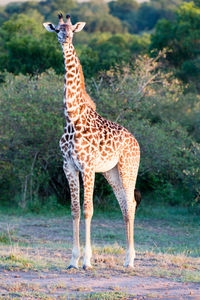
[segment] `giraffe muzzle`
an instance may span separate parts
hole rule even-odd
[[[69,37],[67,37],[63,42],[63,44],[70,43],[71,42]]]

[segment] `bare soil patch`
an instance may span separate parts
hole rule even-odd
[[[200,284],[190,283],[183,283],[161,278],[149,277],[131,276],[127,274],[126,276],[119,276],[113,275],[109,278],[101,277],[101,273],[96,277],[89,271],[84,274],[78,271],[52,272],[13,272],[9,271],[1,274],[0,283],[0,292],[2,297],[11,296],[15,293],[15,297],[21,296],[23,295],[34,299],[34,292],[36,297],[40,297],[39,294],[44,298],[44,296],[54,299],[75,297],[89,298],[93,293],[98,298],[98,293],[102,292],[99,296],[103,297],[103,293],[117,291],[123,292],[128,297],[132,297],[132,299],[157,299],[161,298],[168,299],[199,299],[200,295]],[[37,296],[36,292],[39,292]]]

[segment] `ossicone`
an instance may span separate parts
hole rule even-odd
[[[63,14],[60,12],[58,15],[59,20],[60,19],[63,19]]]

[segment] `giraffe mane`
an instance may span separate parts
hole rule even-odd
[[[79,60],[79,65],[80,79],[82,94],[83,97],[87,104],[90,106],[95,110],[96,110],[96,106],[94,102],[91,98],[87,93],[85,89],[85,84],[84,77],[81,64],[80,65],[80,61]]]

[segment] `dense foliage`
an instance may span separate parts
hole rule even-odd
[[[176,67],[178,76],[185,80],[190,80],[194,81],[198,84],[200,80],[200,15],[200,7],[195,6],[193,2],[182,4],[182,6],[177,10],[175,21],[171,22],[168,20],[164,19],[158,22],[156,26],[156,30],[151,39],[152,40],[150,48],[156,52],[156,50],[161,50],[166,47],[167,51],[167,58],[172,65]]]
[[[107,2],[94,0],[89,2],[79,3],[74,0],[46,0],[41,2],[12,3],[0,9],[0,66],[1,70],[0,101],[0,124],[1,132],[0,165],[1,169],[0,178],[1,200],[4,204],[13,203],[37,210],[43,204],[51,202],[69,203],[69,190],[62,168],[62,159],[58,145],[64,127],[63,104],[63,60],[62,53],[55,34],[47,33],[41,25],[45,20],[57,23],[57,14],[58,10],[71,14],[73,23],[77,21],[86,21],[87,25],[83,31],[75,35],[74,44],[81,62],[87,82],[87,89],[97,104],[97,111],[107,118],[118,122],[128,128],[136,137],[140,143],[142,156],[137,186],[154,201],[198,207],[200,200],[200,110],[199,83],[200,69],[199,65],[200,33],[200,5],[198,0],[193,2],[178,0],[153,0],[139,4],[134,0],[120,0]],[[104,207],[112,201],[111,190],[107,184],[102,190],[103,178],[98,174],[95,189],[95,200]]]
[[[127,64],[134,64],[135,56],[150,51],[155,53],[164,48],[168,49],[167,59],[175,68],[176,75],[187,82],[191,80],[198,85],[200,72],[199,61],[199,22],[200,10],[198,1],[186,3],[181,0],[171,1],[153,0],[139,4],[136,0],[120,0],[108,2],[93,0],[89,2],[78,3],[74,0],[48,0],[40,2],[12,3],[0,10],[0,50],[0,71],[6,70],[15,74],[34,74],[43,72],[51,67],[60,75],[63,71],[63,65],[62,54],[56,42],[56,36],[46,32],[42,26],[42,21],[49,21],[57,23],[57,15],[58,9],[72,14],[72,21],[75,22],[79,20],[86,21],[85,32],[75,36],[75,42],[78,53],[85,70],[87,77],[95,77],[98,72],[117,66],[122,67]],[[155,27],[155,32],[151,36],[151,44],[149,31]]]
[[[126,126],[136,137],[140,143],[142,155],[138,184],[144,192],[154,191],[154,199],[160,197],[160,201],[165,201],[175,204],[182,202],[188,205],[194,204],[199,192],[199,186],[200,174],[198,166],[200,159],[200,148],[197,141],[200,131],[198,126],[188,135],[188,129],[195,125],[195,120],[198,116],[199,110],[199,98],[194,94],[188,93],[184,96],[184,87],[175,79],[168,74],[154,73],[158,62],[147,57],[141,57],[136,62],[135,71],[128,69],[123,81],[120,80],[120,74],[110,72],[98,82],[87,84],[96,102],[99,112],[106,117]],[[63,78],[51,71],[38,77],[16,76],[7,74],[5,83],[0,94],[2,139],[1,148],[1,167],[3,171],[0,178],[1,194],[5,202],[10,201],[16,201],[24,208],[28,202],[31,206],[40,199],[44,202],[54,195],[63,203],[70,198],[62,168],[62,160],[58,145],[59,139],[63,131],[64,121],[62,114],[62,100]],[[96,196],[99,201],[108,196],[110,189],[102,190],[102,178],[98,177],[96,188],[97,190]],[[106,205],[108,200],[102,201]]]
[[[43,19],[41,15],[35,12],[33,16],[22,14],[14,16],[3,24],[0,30],[1,35],[0,42],[1,53],[0,56],[0,61],[1,69],[6,70],[15,74],[23,73],[24,74],[34,74],[43,72],[51,67],[54,68],[57,73],[63,73],[63,61],[62,52],[57,42],[56,34],[50,34],[42,28]],[[100,71],[107,70],[116,65],[124,65],[134,60],[134,56],[139,53],[147,52],[150,40],[147,34],[140,36],[133,35],[126,33],[125,34],[119,33],[112,34],[108,32],[109,33],[103,33],[89,34],[89,40],[86,33],[75,36],[75,44],[76,42],[79,55],[87,76],[95,76],[96,73]]]

